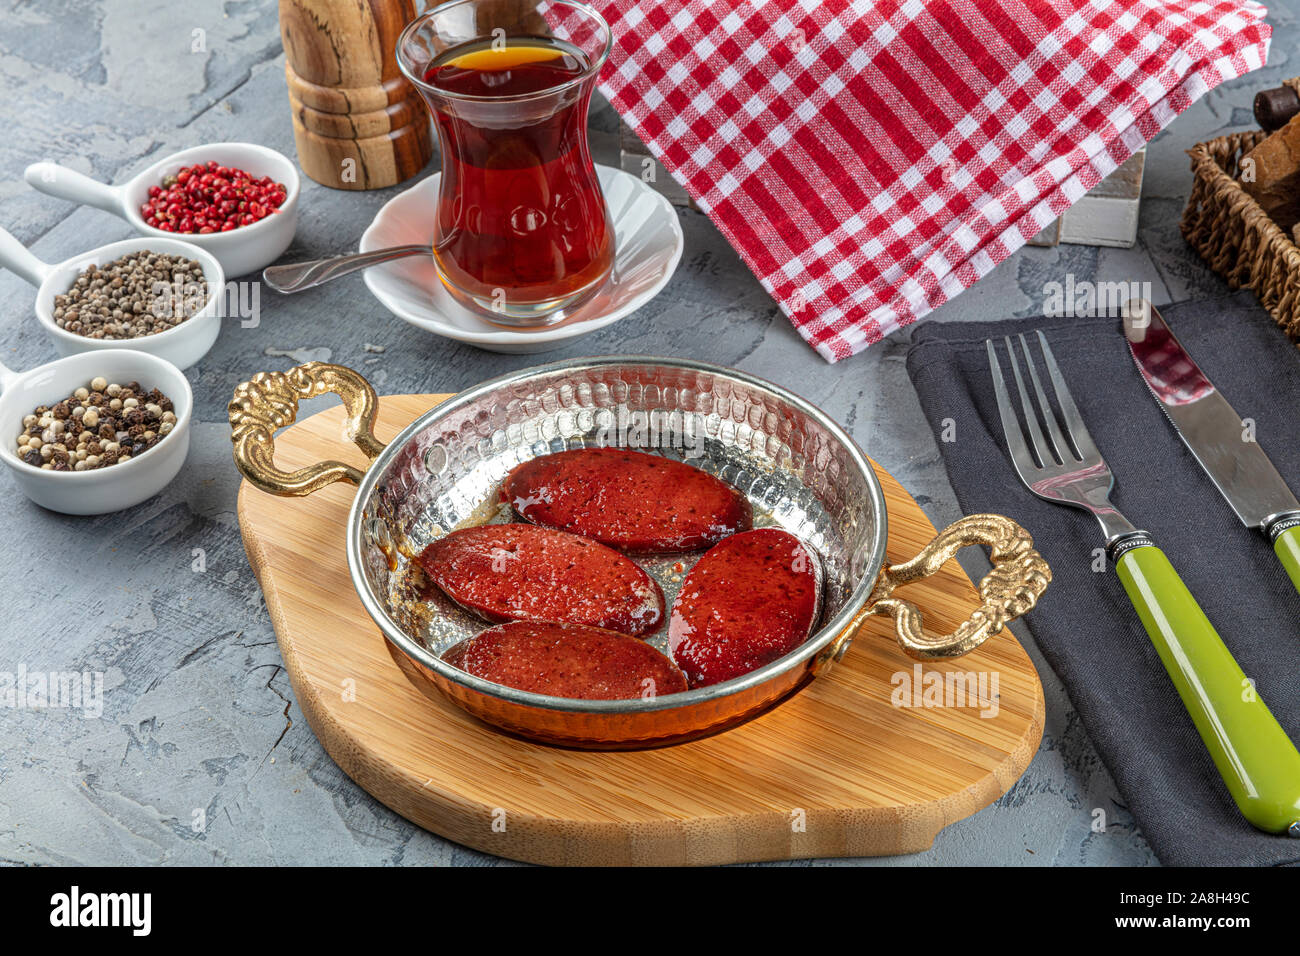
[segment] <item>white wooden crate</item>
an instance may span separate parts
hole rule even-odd
[[[1028,244],[1038,246],[1051,246],[1063,243],[1128,248],[1136,242],[1141,190],[1146,152],[1144,147],[1086,194],[1051,225],[1030,240]]]

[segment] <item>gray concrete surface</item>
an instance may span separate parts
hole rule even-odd
[[[293,698],[263,601],[240,544],[225,406],[235,384],[254,372],[321,358],[362,368],[383,392],[452,391],[541,359],[490,354],[427,335],[390,317],[355,279],[297,298],[265,295],[259,328],[228,322],[216,347],[189,375],[197,400],[192,452],[183,473],[165,492],[134,511],[96,518],[70,518],[43,511],[21,497],[7,474],[0,478],[0,589],[7,607],[0,630],[0,670],[91,670],[105,673],[103,714],[94,720],[69,711],[0,710],[0,863],[489,864],[501,862],[424,832],[377,803],[339,770],[317,743]],[[169,3],[158,0],[16,0],[0,11],[0,211],[0,223],[49,262],[131,234],[128,225],[110,215],[39,195],[22,183],[22,169],[35,160],[56,160],[105,180],[119,181],[171,151],[204,142],[249,139],[294,155],[273,2]],[[906,329],[854,359],[829,367],[808,348],[704,215],[682,210],[686,255],[669,286],[639,313],[546,359],[593,353],[632,352],[695,356],[741,368],[796,389],[845,424],[864,448],[899,478],[938,525],[958,517],[956,503],[904,370]],[[1070,247],[1023,250],[931,318],[931,322],[1032,315],[1042,310],[1043,283],[1061,277],[1150,280],[1158,304],[1226,291],[1186,247],[1176,227],[1191,182],[1184,150],[1194,142],[1249,125],[1252,94],[1292,74],[1297,2],[1271,3],[1274,38],[1269,68],[1215,90],[1150,144],[1139,244],[1129,251]],[[1044,744],[1023,779],[995,805],[944,830],[928,853],[886,860],[829,862],[885,865],[974,864],[1154,864],[1057,680],[1018,629],[1038,664],[1048,698]],[[342,194],[306,181],[298,236],[287,260],[353,249],[364,226],[394,191]],[[8,272],[0,273],[0,360],[24,370],[56,357],[32,315],[33,290]],[[598,158],[615,163],[617,117],[601,103],[592,119]],[[1099,806],[1110,820],[1103,834],[1089,828]],[[196,548],[204,554],[205,571],[194,571]]]

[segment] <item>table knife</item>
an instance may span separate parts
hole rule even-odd
[[[1149,389],[1188,448],[1243,523],[1264,533],[1273,543],[1274,550],[1296,588],[1300,591],[1300,503],[1254,438],[1254,432],[1217,389],[1189,355],[1154,306],[1146,300],[1131,300],[1123,310],[1124,329],[1132,356]]]

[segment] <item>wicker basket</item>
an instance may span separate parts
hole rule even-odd
[[[1300,249],[1241,187],[1238,179],[1240,159],[1269,134],[1262,130],[1224,136],[1199,144],[1189,151],[1195,183],[1180,224],[1184,237],[1232,288],[1249,288],[1292,340],[1300,344]],[[1300,91],[1300,78],[1286,82]]]

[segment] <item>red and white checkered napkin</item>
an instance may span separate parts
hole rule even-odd
[[[1270,32],[1258,2],[1107,0],[595,0],[616,34],[616,45],[602,78],[601,91],[721,229],[810,344],[830,362],[852,355],[966,289],[1044,227],[1196,100],[1218,84],[1264,65]]]

